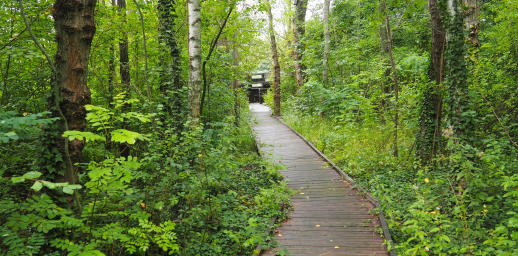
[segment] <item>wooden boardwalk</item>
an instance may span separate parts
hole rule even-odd
[[[250,108],[258,123],[253,125],[263,155],[277,162],[283,163],[288,169],[280,171],[288,181],[289,187],[297,191],[296,195],[291,200],[294,208],[291,214],[291,218],[284,222],[282,226],[276,229],[275,237],[280,246],[272,250],[264,252],[263,255],[272,255],[285,248],[293,255],[389,255],[383,239],[377,231],[381,230],[381,224],[376,215],[369,212],[376,207],[372,203],[361,196],[333,169],[326,166],[326,162],[304,141],[286,126],[271,116],[270,109],[263,105],[251,103]]]

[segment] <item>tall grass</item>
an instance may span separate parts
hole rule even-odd
[[[393,156],[394,131],[392,122],[387,122],[384,124],[369,123],[357,124],[353,123],[339,124],[327,118],[308,115],[301,117],[301,113],[291,111],[283,116],[283,120],[313,143],[315,146],[345,171],[355,177],[371,176],[375,172],[393,169],[401,165],[406,166],[412,159],[408,156],[412,154],[414,133],[404,127],[398,131],[398,138],[399,158]]]

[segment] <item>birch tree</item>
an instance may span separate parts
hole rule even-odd
[[[296,5],[295,12],[295,17],[293,20],[294,46],[295,46],[294,51],[296,79],[297,79],[297,85],[299,88],[304,85],[305,77],[304,72],[306,68],[302,61],[304,54],[305,48],[305,44],[303,40],[305,33],[305,20],[308,0],[295,0],[294,3]]]
[[[191,113],[192,117],[196,119],[200,117],[200,99],[201,77],[201,9],[200,0],[189,0],[188,3],[189,33],[188,47],[189,53],[189,83],[190,89],[189,94]]]

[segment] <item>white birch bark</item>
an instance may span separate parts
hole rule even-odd
[[[190,92],[189,90],[190,106],[193,118],[200,118],[200,99],[201,77],[201,9],[200,0],[188,0],[189,31],[189,78]]]

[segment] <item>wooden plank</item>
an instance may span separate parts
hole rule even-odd
[[[320,155],[295,133],[289,128],[270,116],[270,112],[263,105],[251,104],[251,108],[258,124],[253,124],[259,147],[263,156],[273,163],[284,164],[286,168],[279,170],[290,187],[297,191],[291,200],[293,208],[288,217],[276,231],[275,237],[280,246],[265,253],[264,255],[273,255],[274,251],[285,248],[294,255],[388,255],[387,246],[383,245],[384,240],[378,232],[380,225],[378,217],[370,212],[376,206],[359,194],[357,190],[352,188],[350,181],[344,181],[342,176],[329,166]]]

